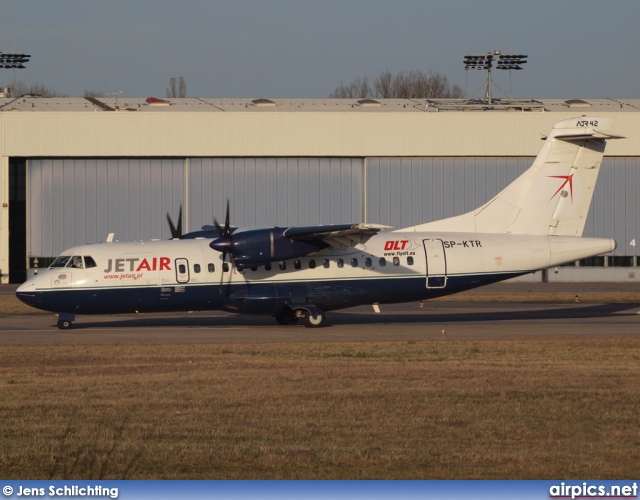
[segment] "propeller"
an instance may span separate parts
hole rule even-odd
[[[170,229],[172,239],[181,239],[182,235],[182,205],[180,205],[178,220],[177,226],[175,226],[168,212],[166,216]]]
[[[227,253],[229,254],[234,267],[238,268],[235,256],[233,252],[233,245],[230,227],[230,213],[229,200],[227,200],[225,219],[224,227],[221,226],[218,221],[214,217],[214,224],[220,237],[212,242],[210,243],[210,247],[222,253],[223,270],[221,276],[220,285],[219,289],[222,294],[224,265]]]

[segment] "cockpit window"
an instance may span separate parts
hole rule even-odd
[[[84,256],[85,267],[88,269],[88,268],[92,268],[97,267],[97,265],[94,260],[91,256]]]
[[[59,257],[55,259],[53,263],[51,264],[50,268],[62,268],[66,266],[71,257],[69,256],[59,256]]]
[[[73,268],[80,269],[84,268],[82,258],[81,256],[72,256],[70,260],[67,265],[67,267]]]

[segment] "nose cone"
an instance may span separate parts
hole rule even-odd
[[[34,306],[37,300],[35,291],[36,289],[36,278],[31,278],[19,286],[16,290],[16,294],[17,298],[27,305]]]
[[[31,278],[19,286],[16,290],[16,294],[23,293],[21,292],[31,291],[35,290],[35,279]]]

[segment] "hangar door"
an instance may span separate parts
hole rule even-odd
[[[75,245],[105,241],[109,233],[113,232],[117,241],[167,239],[171,237],[166,217],[168,212],[176,223],[181,206],[184,232],[198,230],[205,224],[212,224],[214,217],[224,222],[227,198],[230,202],[231,223],[238,226],[281,225],[311,225],[335,223],[362,222],[364,215],[364,160],[348,158],[223,158],[81,159],[37,159],[28,161],[28,257],[35,258],[50,258]]]
[[[195,231],[205,224],[211,224],[214,217],[223,222],[226,208],[226,199],[230,200],[231,224],[242,226],[255,226],[276,225],[285,226],[363,222],[364,190],[364,160],[360,158],[192,158],[188,160],[189,228]]]
[[[184,197],[184,159],[30,159],[28,163],[28,247],[27,252],[29,257],[55,257],[65,249],[76,245],[105,241],[109,233],[115,233],[115,239],[120,241],[147,240],[157,238],[170,238],[170,232],[166,220],[166,212],[172,213],[175,220]]]
[[[474,209],[489,200],[526,170],[533,163],[533,158],[372,158],[367,160],[367,222],[385,224],[398,228],[410,226],[459,215]]]

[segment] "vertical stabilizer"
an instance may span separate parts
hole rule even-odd
[[[583,231],[607,140],[621,137],[611,134],[612,119],[599,117],[581,117],[561,121],[555,125],[531,167],[486,204],[471,212],[451,218],[415,226],[414,230],[423,231],[439,230],[469,232],[581,236]]]

